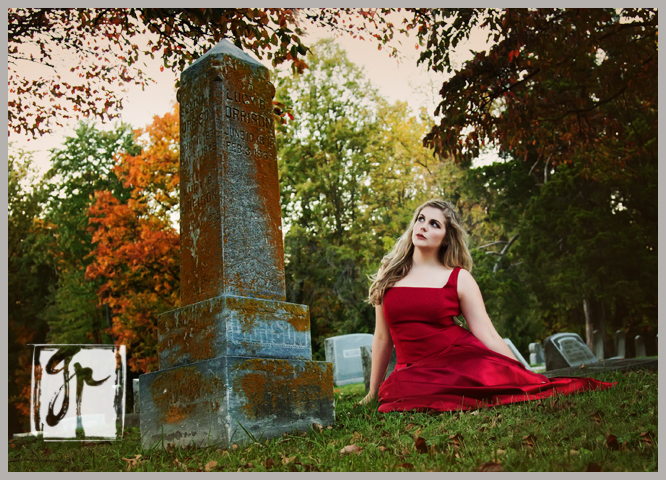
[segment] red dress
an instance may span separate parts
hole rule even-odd
[[[545,398],[557,394],[569,394],[581,391],[609,388],[616,385],[589,378],[572,378],[558,377],[551,379],[528,370],[522,363],[488,349],[470,332],[454,323],[453,317],[461,314],[457,290],[457,281],[460,268],[454,268],[445,286],[441,288],[417,287],[393,287],[385,292],[383,304],[383,312],[396,348],[397,364],[393,373],[384,381],[379,390],[380,412],[415,410],[420,411],[441,411],[462,410]]]

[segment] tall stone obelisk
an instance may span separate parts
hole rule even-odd
[[[331,363],[312,362],[308,306],[286,303],[279,189],[272,101],[275,91],[266,68],[226,40],[221,42],[183,71],[178,96],[180,106],[181,270],[181,308],[161,315],[158,326],[159,371],[140,376],[142,442],[145,447],[158,442],[177,444],[243,444],[259,438],[270,438],[295,429],[306,430],[314,423],[326,425],[334,423],[333,377]]]

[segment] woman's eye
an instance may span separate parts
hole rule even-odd
[[[431,225],[434,227],[439,228],[439,224],[437,222],[433,221],[432,220]]]

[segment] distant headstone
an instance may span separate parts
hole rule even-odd
[[[140,413],[140,381],[137,377],[136,379],[133,379],[133,386],[132,384],[133,390],[133,412],[136,413]]]
[[[504,341],[510,349],[518,361],[520,361],[528,370],[532,370],[531,366],[529,364],[515,346],[510,339],[504,337]]]
[[[364,346],[360,347],[362,364],[363,366],[363,375],[366,394],[369,390],[372,367],[372,345],[368,346]],[[392,352],[384,379],[385,379],[394,371],[397,361],[395,348],[393,348]]]
[[[363,368],[360,346],[372,346],[373,334],[348,334],[325,339],[325,355],[326,361],[333,363],[333,372],[334,384],[338,386],[354,383],[360,383],[364,381]]]
[[[334,421],[333,370],[330,363],[312,361],[308,306],[286,303],[285,274],[273,108],[274,88],[267,68],[224,39],[182,72],[178,99],[180,107],[180,150],[181,308],[159,316],[157,353],[160,370],[140,376],[140,423],[144,449],[157,443],[181,445],[240,445],[298,430],[305,431],[314,424],[331,425]]]
[[[544,347],[546,370],[553,370],[598,362],[598,360],[578,335],[574,333],[558,333],[547,337],[544,341]]]
[[[647,356],[646,353],[645,339],[644,337],[640,335],[636,335],[634,341],[635,339],[635,346],[636,358],[645,357]]]
[[[595,350],[594,353],[597,359],[605,359],[604,350],[604,341],[602,332],[598,330],[593,330],[593,342]]]
[[[541,343],[536,342],[529,344],[530,358],[530,365],[543,365],[545,362],[543,347]]]
[[[616,353],[616,357],[622,358],[626,358],[626,335],[624,330],[617,330],[615,335]]]

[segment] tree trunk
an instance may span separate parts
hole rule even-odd
[[[593,324],[590,302],[586,297],[583,301],[583,306],[585,318],[586,328],[586,343],[590,350],[594,352],[594,340],[593,336],[594,328],[594,322]]]
[[[586,338],[585,340],[587,345],[593,353],[595,352],[594,337],[593,331],[598,330],[601,334],[603,339],[604,349],[604,357],[608,358],[608,357],[612,356],[609,344],[609,338],[606,331],[607,319],[607,309],[603,301],[592,300],[585,298],[583,303],[586,325]]]

